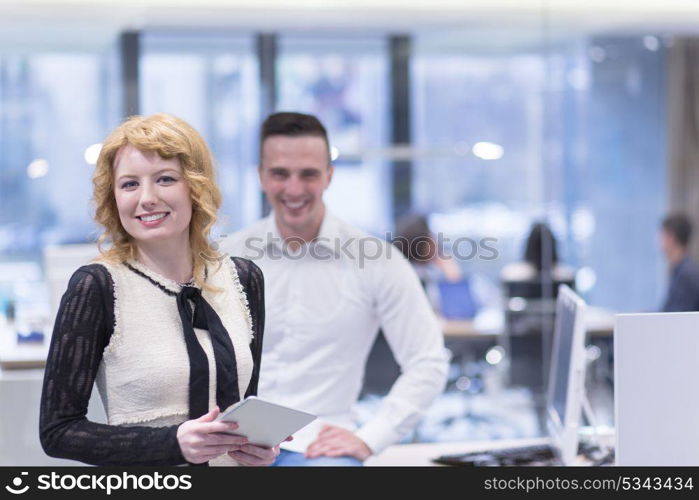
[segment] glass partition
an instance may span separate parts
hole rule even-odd
[[[415,153],[413,177],[413,210],[430,215],[432,230],[444,236],[448,249],[460,259],[464,270],[497,284],[504,265],[524,258],[525,241],[534,222],[546,222],[556,236],[560,261],[579,271],[579,290],[593,303],[620,311],[653,310],[659,305],[663,268],[656,239],[665,204],[665,136],[664,45],[658,36],[591,37],[573,34],[550,42],[548,47],[527,45],[489,51],[449,37],[448,44],[428,35],[416,37],[412,69],[413,132]],[[472,242],[462,243],[465,248],[452,247],[461,237],[480,242],[485,238],[496,239],[497,259],[481,248],[473,253]]]
[[[327,128],[334,158],[335,171],[333,181],[325,196],[329,209],[346,221],[382,237],[392,226],[392,206],[390,180],[385,151],[389,139],[388,78],[389,59],[388,46],[385,37],[369,37],[355,38],[282,36],[279,40],[279,55],[277,64],[278,110],[311,113],[317,115]],[[359,197],[363,203],[355,203]]]
[[[39,260],[43,247],[48,245],[85,242],[94,239],[96,228],[92,221],[90,201],[92,194],[91,175],[95,158],[91,158],[89,146],[100,143],[111,126],[118,122],[114,102],[115,73],[111,53],[45,50],[24,53],[0,52],[0,143],[0,254],[4,259]]]
[[[140,69],[141,113],[167,112],[183,118],[202,134],[209,145],[217,163],[223,203],[217,232],[229,233],[257,219],[260,211],[261,197],[257,179],[257,130],[259,122],[259,88],[257,59],[252,36],[234,36],[230,35],[146,32],[142,35]]]

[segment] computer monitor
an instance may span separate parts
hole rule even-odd
[[[547,426],[553,449],[563,465],[572,465],[577,455],[579,435],[579,425],[585,394],[585,383],[586,354],[585,341],[586,336],[585,317],[586,303],[566,285],[561,285],[557,295],[555,325],[546,404]]]
[[[472,289],[471,281],[467,278],[456,282],[452,282],[442,281],[438,283],[440,295],[440,311],[442,316],[446,319],[452,319],[456,320],[465,319],[473,319],[478,311],[477,304]]]
[[[699,397],[695,384],[699,377],[699,312],[617,314],[614,335],[615,420],[616,434],[615,464],[625,466],[698,466],[699,462]]]
[[[552,351],[546,402],[546,416],[549,445],[558,461],[564,465],[574,465],[578,453],[580,417],[583,409],[590,406],[585,404],[586,334],[585,320],[586,304],[572,289],[562,284],[558,289]],[[436,458],[435,462],[449,465],[476,464],[486,461],[488,466],[498,461],[502,464],[521,464],[528,460],[538,461],[542,459],[541,445],[510,448],[504,451],[498,450],[484,451],[455,455],[446,455]]]

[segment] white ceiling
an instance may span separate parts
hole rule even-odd
[[[124,29],[138,29],[152,27],[229,28],[246,31],[311,31],[318,32],[357,31],[462,33],[474,39],[492,36],[518,39],[544,39],[572,33],[699,33],[699,0],[386,0],[86,0],[0,0],[0,49],[77,44],[83,47],[87,44],[101,45],[110,43],[116,33]]]

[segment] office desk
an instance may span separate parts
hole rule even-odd
[[[482,330],[477,327],[472,320],[448,320],[441,318],[440,323],[444,337],[448,339],[490,338],[496,338],[500,336],[502,332],[498,330]]]
[[[49,457],[42,450],[39,440],[39,412],[44,373],[42,369],[19,369],[15,367],[9,370],[0,368],[0,466],[55,466],[81,465],[77,462]],[[88,408],[88,419],[100,423],[106,423],[106,415],[96,389],[94,389]]]
[[[44,367],[49,348],[49,336],[50,332],[44,331],[45,339],[43,343],[26,343],[18,344],[15,330],[8,324],[4,316],[0,315],[0,369],[15,369],[40,368]]]
[[[549,443],[549,438],[545,437],[508,440],[438,443],[399,444],[391,446],[378,455],[371,457],[365,462],[365,466],[437,466],[430,460],[441,455],[473,452],[523,446],[543,445]]]
[[[371,457],[365,462],[365,466],[442,466],[431,462],[433,458],[443,455],[489,451],[506,448],[545,445],[550,443],[550,437],[538,437],[534,438],[508,439],[486,441],[402,444],[390,446],[378,455]],[[615,434],[613,428],[599,428],[594,442],[611,449],[615,447]],[[581,427],[580,432],[581,440],[588,440],[595,435],[590,427]],[[576,459],[575,466],[592,466],[592,461],[581,454]]]
[[[16,369],[43,368],[45,365],[49,347],[48,342],[41,344],[36,344],[32,343],[19,345],[15,342],[5,340],[0,341],[0,368],[5,369]]]
[[[490,338],[495,339],[504,334],[505,330],[504,312],[491,310],[484,314],[480,314],[472,320],[451,320],[440,318],[443,333],[446,339],[453,339]],[[613,335],[615,315],[613,311],[603,308],[588,305],[585,321],[586,328],[589,336],[594,337],[601,337]]]
[[[586,329],[589,337],[612,337],[614,330],[616,313],[608,309],[594,306],[588,306],[586,311],[585,320]]]
[[[494,308],[481,310],[474,319],[450,319],[440,318],[440,323],[445,339],[452,339],[456,340],[461,339],[477,338],[484,339],[495,339],[501,335],[504,331],[504,315],[501,310]]]

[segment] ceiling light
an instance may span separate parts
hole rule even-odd
[[[503,147],[498,144],[490,142],[477,142],[472,149],[473,153],[475,156],[484,160],[497,160],[503,157],[504,151]]]
[[[33,179],[37,179],[43,177],[48,173],[49,167],[47,160],[43,159],[36,159],[29,164],[27,168],[27,174],[29,178]]]
[[[101,142],[90,146],[86,148],[84,154],[84,158],[87,163],[91,165],[95,165],[99,156],[102,146]]]

